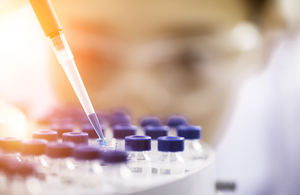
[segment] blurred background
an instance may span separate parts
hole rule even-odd
[[[300,140],[298,116],[300,106],[299,101],[300,89],[298,76],[299,70],[299,16],[298,12],[300,4],[297,0],[231,0],[147,1],[130,0],[126,1],[88,0],[90,1],[51,0],[61,22],[65,34],[75,58],[76,63],[94,107],[101,110],[123,107],[128,108],[135,120],[144,115],[158,115],[164,117],[170,114],[185,114],[192,123],[203,126],[203,139],[217,149],[218,173],[220,177],[231,177],[239,181],[238,194],[293,194],[298,187],[290,183],[300,177],[296,173],[288,175],[287,165],[296,165],[300,160],[300,156],[296,149]],[[15,109],[19,124],[26,125],[26,119],[35,119],[45,116],[56,107],[69,106],[81,106],[63,70],[57,61],[28,1],[22,0],[0,0],[0,100],[13,105],[22,110],[24,114]],[[283,176],[290,179],[288,183],[275,179]]]

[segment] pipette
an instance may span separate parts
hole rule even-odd
[[[102,130],[96,114],[90,100],[76,66],[73,55],[65,38],[61,31],[62,31],[62,28],[51,3],[50,0],[29,0],[33,9],[46,36],[50,38],[51,44],[59,63],[61,64],[75,92],[81,104],[93,127],[100,138],[100,145],[106,145]]]

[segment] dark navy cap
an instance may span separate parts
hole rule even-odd
[[[177,127],[177,135],[185,138],[186,139],[200,139],[201,137],[201,128],[200,126],[186,125],[181,125]]]
[[[47,146],[48,141],[44,139],[33,139],[31,140],[27,140],[22,142],[21,145],[21,154],[24,155],[40,155],[45,154],[46,148],[46,144]]]
[[[123,151],[107,151],[102,153],[102,158],[105,163],[123,163],[127,162],[127,158],[128,156],[127,152]]]
[[[46,155],[52,158],[64,158],[72,156],[73,150],[73,149],[75,146],[75,144],[71,142],[65,142],[61,143],[55,142],[51,142],[47,144],[46,151]]]
[[[5,137],[0,139],[0,148],[5,152],[11,153],[20,152],[21,146],[21,144],[22,140],[18,138],[14,137]]]
[[[158,151],[167,152],[176,152],[183,151],[184,149],[184,139],[183,137],[173,136],[165,136],[163,137],[159,137],[158,140]]]
[[[63,142],[72,142],[76,144],[86,144],[87,146],[88,142],[88,134],[84,132],[67,132],[69,133],[64,133],[63,136]]]
[[[128,151],[147,151],[151,150],[151,137],[149,136],[131,135],[133,136],[126,136],[125,139],[125,150]]]
[[[131,135],[135,135],[137,131],[137,127],[133,125],[116,125],[114,126],[113,127],[113,137],[117,139],[125,139],[125,137]]]
[[[149,125],[153,126],[157,126],[161,125],[161,122],[159,118],[154,116],[146,116],[148,117],[143,117],[140,121],[140,126],[144,127],[145,126]]]
[[[73,157],[78,160],[92,160],[99,159],[101,155],[101,151],[99,147],[91,146],[77,146],[79,147],[75,147],[73,151]]]
[[[74,125],[71,123],[53,123],[50,127],[50,129],[57,132],[58,136],[58,138],[62,139],[60,138],[62,138],[62,134],[68,132],[72,132],[74,129]]]
[[[146,126],[144,127],[145,135],[149,136],[153,139],[157,139],[157,138],[162,136],[166,136],[168,135],[169,127],[167,126]]]
[[[88,137],[92,139],[94,139],[99,138],[98,134],[96,132],[93,127],[90,123],[85,123],[87,124],[82,124],[81,127],[81,131],[87,133],[88,133]],[[101,124],[101,128],[104,135],[105,135],[106,126]]]
[[[167,125],[171,127],[175,127],[179,125],[183,125],[188,123],[186,117],[178,115],[172,115],[174,116],[170,116],[167,121]]]
[[[42,130],[40,131],[36,131],[32,133],[32,138],[35,139],[45,139],[50,142],[53,141],[57,141],[58,137],[58,133],[56,131],[48,130]]]

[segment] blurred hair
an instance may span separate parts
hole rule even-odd
[[[263,18],[264,13],[266,10],[267,5],[272,1],[274,0],[244,0],[245,5],[247,6],[249,10],[249,14],[248,19],[256,23],[260,23],[262,18]]]

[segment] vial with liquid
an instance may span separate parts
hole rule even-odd
[[[117,150],[125,150],[125,137],[128,136],[132,135],[136,135],[137,131],[137,127],[133,125],[116,125],[114,126],[113,127],[113,136],[117,141]]]
[[[40,179],[45,180],[48,169],[49,169],[49,165],[47,161],[47,157],[45,156],[46,148],[48,141],[43,139],[34,139],[30,140],[22,141],[21,146],[21,154],[22,162],[34,164],[36,168],[37,175]]]
[[[3,155],[11,157],[17,159],[19,161],[21,161],[20,156],[21,144],[22,140],[18,138],[14,137],[5,137],[0,139],[0,150],[2,150],[3,154]]]
[[[128,155],[127,152],[123,151],[108,151],[103,153],[102,154],[102,159],[105,165],[104,167],[103,165],[103,175],[105,176],[104,181],[104,186],[102,189],[102,193],[105,194],[120,194],[121,191],[124,194],[126,194],[126,190],[128,190],[130,185],[131,185],[132,172],[131,171],[126,165]]]
[[[152,175],[151,174],[151,160],[147,153],[147,152],[151,150],[151,137],[147,136],[134,135],[132,136],[126,136],[125,139],[125,149],[128,153],[128,158],[127,165],[134,174],[138,176],[143,176],[143,177]]]
[[[166,136],[168,135],[169,127],[167,126],[145,126],[144,129],[145,135],[150,136],[151,138],[151,149],[148,153],[148,154],[151,159],[152,168],[152,172],[153,174],[157,174],[158,172],[158,159],[160,154],[159,153],[157,147],[158,149],[158,143],[157,141],[158,137]]]
[[[158,170],[159,174],[164,175],[174,175],[183,174],[185,171],[185,163],[183,157],[181,156],[181,152],[184,151],[184,139],[183,137],[173,136],[166,136],[162,137],[158,137],[158,150],[161,154],[158,160]]]
[[[26,195],[41,194],[42,192],[42,188],[40,182],[35,176],[35,167],[33,164],[21,162],[12,158],[5,162],[7,163],[5,173],[6,171],[7,182],[6,182],[8,190],[6,194],[11,194]]]
[[[205,154],[202,146],[200,142],[201,134],[201,128],[200,126],[186,125],[182,125],[177,127],[177,135],[185,138],[185,149],[182,155],[186,161],[186,168],[187,170],[191,170],[195,169],[201,165],[205,160]]]
[[[117,144],[117,140],[114,138],[105,138],[105,140],[101,139],[98,139],[97,141],[98,145],[96,146],[100,147],[101,151],[104,152],[108,151],[112,151],[116,150]]]
[[[67,184],[71,184],[73,181],[73,172],[76,166],[76,165],[72,157],[73,151],[74,146],[75,148],[75,144],[71,142],[65,142],[61,143],[57,142],[52,142],[47,144],[46,150],[46,154],[48,158],[49,168],[49,173],[48,175],[50,180],[54,182],[58,181]]]
[[[84,187],[95,187],[102,183],[103,178],[102,174],[103,170],[100,164],[101,151],[99,147],[93,146],[88,146],[82,145],[74,148],[73,153],[73,157],[76,161],[76,168],[75,168],[73,177],[76,178],[75,183],[80,185]]]

